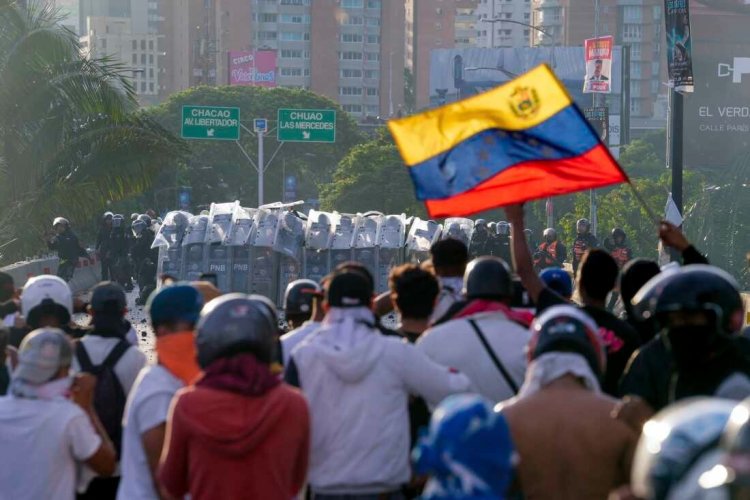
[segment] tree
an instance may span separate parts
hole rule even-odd
[[[265,117],[269,119],[270,128],[275,127],[278,108],[309,109],[337,109],[336,143],[285,143],[271,163],[271,157],[279,145],[273,131],[264,140],[265,161],[268,167],[264,185],[265,203],[282,200],[283,174],[296,176],[298,180],[298,198],[316,198],[320,187],[329,183],[336,164],[362,137],[353,119],[332,100],[305,90],[282,88],[269,89],[244,86],[204,87],[190,89],[174,95],[164,103],[147,111],[149,117],[176,134],[180,132],[182,105],[228,106],[240,108],[242,123],[251,128],[253,118]],[[239,147],[232,142],[189,140],[189,154],[185,162],[173,165],[163,176],[157,190],[182,185],[191,186],[195,208],[203,208],[213,202],[240,200],[247,206],[257,206],[257,174]],[[254,162],[257,158],[257,139],[242,129],[240,142]]]
[[[390,135],[382,128],[375,139],[355,147],[339,163],[333,176],[333,181],[322,189],[321,204],[324,209],[352,213],[376,210],[385,213],[405,213],[409,215],[425,216],[424,206],[414,197],[413,184]]]
[[[167,158],[178,158],[182,151],[179,141],[149,119],[138,114],[134,91],[123,75],[124,68],[107,60],[89,60],[81,57],[77,36],[59,25],[58,14],[43,1],[29,1],[27,7],[21,7],[12,0],[0,0],[0,196],[4,209],[0,219],[0,229],[6,242],[0,252],[5,263],[40,250],[43,235],[55,215],[64,215],[74,221],[87,222],[88,214],[102,209],[108,203],[142,192]]]

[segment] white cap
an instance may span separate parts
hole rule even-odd
[[[21,297],[21,309],[24,315],[28,316],[29,312],[47,299],[67,309],[69,314],[73,315],[73,297],[70,288],[66,282],[57,276],[47,275],[40,275],[42,276],[33,277],[28,280],[23,289]]]

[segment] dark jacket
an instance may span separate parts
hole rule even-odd
[[[713,357],[698,369],[689,373],[678,372],[673,359],[661,335],[658,335],[633,355],[620,383],[620,391],[622,395],[636,395],[642,397],[656,412],[679,400],[695,396],[712,396],[727,378],[736,373],[750,377],[750,339],[739,337],[727,339]]]
[[[75,261],[80,257],[88,257],[88,255],[83,247],[81,246],[77,237],[69,227],[62,233],[56,236],[48,242],[48,247],[52,250],[57,251],[58,255],[62,261]]]
[[[148,258],[154,263],[156,263],[158,259],[158,248],[152,249],[151,247],[155,238],[155,234],[153,230],[148,228],[142,232],[140,237],[134,239],[131,249],[131,255],[137,266]]]
[[[578,268],[583,256],[587,250],[599,247],[598,239],[593,235],[588,233],[584,235],[577,235],[571,247],[572,255],[572,263],[574,271]]]

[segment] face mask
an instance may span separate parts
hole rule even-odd
[[[195,338],[193,332],[189,331],[164,335],[156,338],[156,347],[159,363],[169,370],[172,374],[181,380],[187,385],[191,384],[201,371],[197,361],[197,350],[195,344]]]
[[[676,365],[679,370],[686,370],[694,369],[707,360],[712,353],[714,345],[716,341],[716,335],[710,326],[702,325],[687,325],[683,326],[670,328],[667,332],[667,336],[672,354]]]
[[[68,397],[70,393],[70,389],[73,382],[73,376],[69,376],[64,378],[53,381],[38,387],[37,394],[37,398],[44,400],[51,400],[60,397]]]

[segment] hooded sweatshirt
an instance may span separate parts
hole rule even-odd
[[[465,376],[433,362],[413,346],[395,337],[385,337],[376,329],[372,312],[364,307],[352,308],[331,308],[321,327],[294,350],[287,375],[295,374],[310,405],[312,424],[312,448],[309,482],[315,494],[377,494],[396,490],[409,480],[409,422],[407,408],[409,395],[419,395],[434,406],[449,394],[469,390],[469,381]]]
[[[306,402],[298,391],[281,383],[259,397],[251,397],[227,391],[198,386],[187,387],[177,393],[171,416],[167,426],[166,453],[162,460],[159,475],[161,483],[173,497],[181,498],[188,492],[193,500],[235,498],[280,499],[292,498],[303,486],[307,469],[309,448],[309,415]]]

